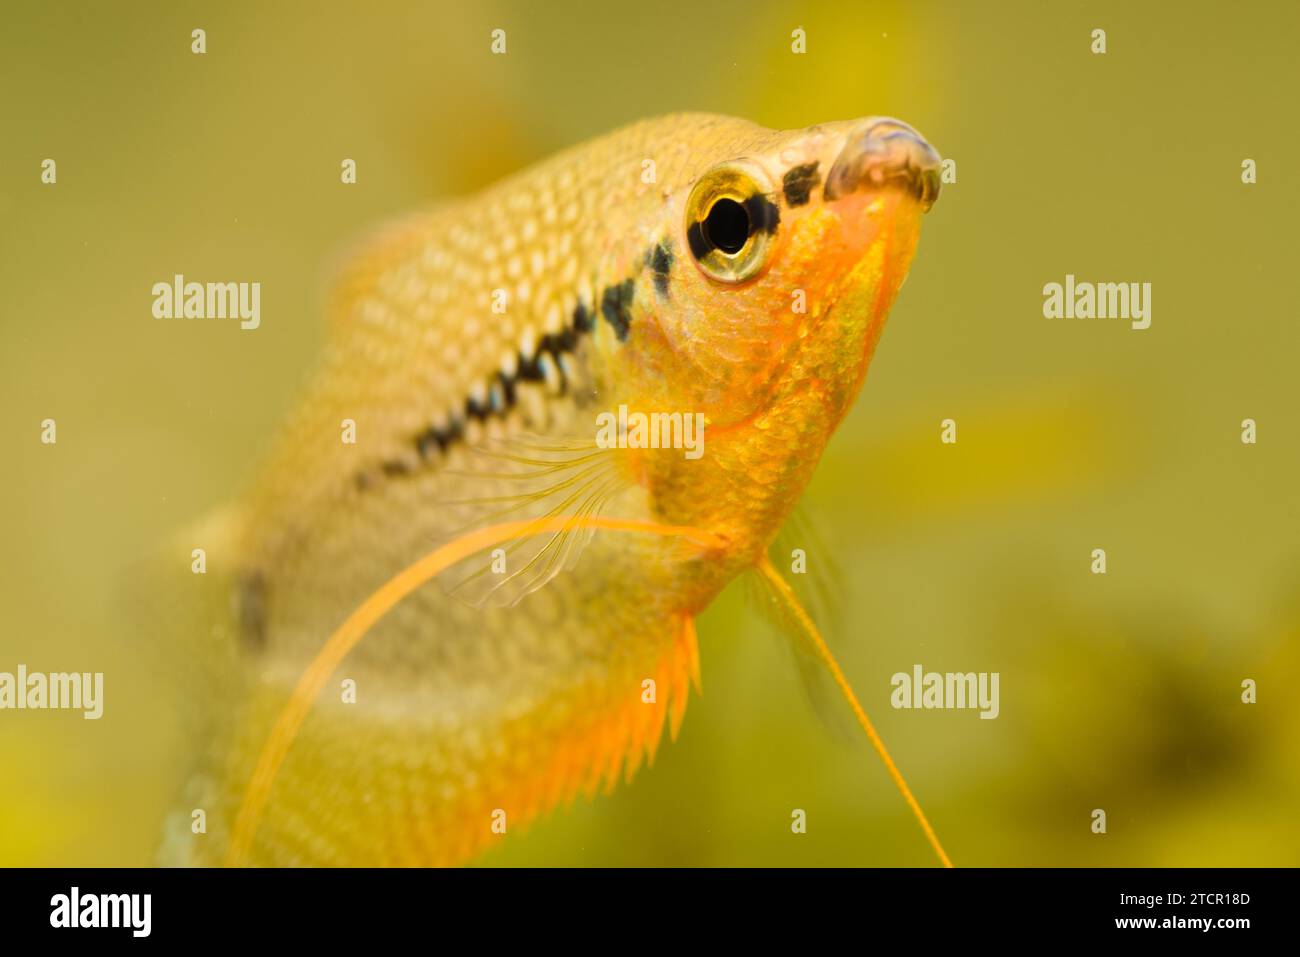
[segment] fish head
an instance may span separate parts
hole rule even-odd
[[[693,397],[717,427],[747,420],[789,388],[815,378],[825,390],[836,420],[846,412],[857,392],[893,299],[907,274],[918,238],[921,215],[933,205],[939,193],[940,157],[919,133],[899,120],[876,117],[777,133],[744,153],[714,161],[674,197],[670,210],[683,264],[657,311],[656,324],[678,365],[665,371],[680,378],[680,391]]]
[[[827,441],[857,396],[890,308],[911,264],[922,218],[939,194],[941,157],[915,129],[896,119],[874,117],[789,131],[751,133],[714,144],[715,156],[703,158],[694,176],[667,196],[668,257],[657,249],[647,256],[651,280],[637,294],[643,321],[634,324],[624,372],[640,406],[704,413],[706,451],[699,462],[684,463],[669,456],[646,457],[642,482],[652,488],[661,513],[674,520],[709,525],[752,544],[769,539],[802,491]]]

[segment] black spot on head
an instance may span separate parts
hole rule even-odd
[[[660,242],[654,246],[648,257],[648,262],[654,275],[654,284],[657,292],[660,296],[667,297],[669,289],[671,270],[674,259],[672,252],[667,242]]]
[[[783,178],[783,191],[788,206],[795,207],[806,204],[809,200],[812,189],[819,183],[818,169],[819,165],[816,161],[791,168]]]
[[[628,335],[630,324],[632,320],[631,307],[634,294],[634,281],[628,278],[621,283],[606,288],[602,296],[601,313],[610,325],[619,341],[625,341]]]
[[[653,271],[657,274],[666,274],[670,272],[673,261],[673,256],[671,250],[666,242],[659,242],[652,250],[650,256],[650,264]]]

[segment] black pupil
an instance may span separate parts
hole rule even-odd
[[[743,205],[731,199],[723,198],[714,203],[708,214],[704,224],[705,232],[710,244],[728,254],[734,254],[742,249],[749,235],[750,223],[748,214]]]

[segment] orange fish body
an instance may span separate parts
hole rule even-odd
[[[938,194],[938,156],[912,128],[891,119],[865,119],[779,133],[718,115],[674,115],[639,123],[563,153],[478,195],[399,222],[366,247],[341,281],[324,362],[249,494],[212,527],[227,574],[211,605],[233,609],[212,632],[220,677],[204,695],[201,751],[164,859],[208,863],[221,861],[255,762],[280,707],[327,635],[384,582],[437,546],[494,521],[532,516],[603,515],[711,530],[727,544],[702,555],[664,537],[564,528],[502,545],[420,587],[376,624],[327,683],[282,761],[245,855],[254,864],[456,864],[559,802],[615,784],[653,755],[666,721],[675,735],[698,664],[693,620],[734,576],[760,562],[857,393],[916,244],[921,216]],[[191,834],[189,808],[205,809],[207,834]]]

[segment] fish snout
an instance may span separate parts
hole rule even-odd
[[[937,199],[940,189],[941,157],[915,129],[897,119],[879,117],[868,120],[851,132],[826,178],[825,193],[826,200],[833,200],[859,190],[879,189],[889,186],[901,187],[916,198],[923,210],[928,211]]]

